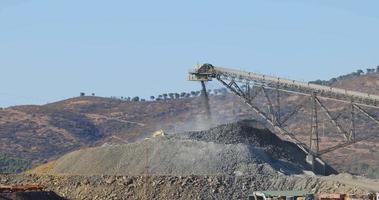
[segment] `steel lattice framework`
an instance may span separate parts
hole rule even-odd
[[[357,138],[356,127],[358,113],[366,117],[364,120],[370,120],[379,125],[379,120],[376,119],[374,115],[369,113],[366,109],[379,109],[379,96],[360,92],[313,84],[271,76],[214,66],[210,64],[205,64],[197,67],[194,71],[189,73],[189,80],[196,81],[201,81],[204,90],[204,82],[216,79],[233,93],[239,97],[253,110],[261,117],[271,125],[276,133],[286,137],[289,140],[293,142],[306,153],[310,156],[317,157],[335,150],[341,148],[348,146],[357,142],[370,139],[378,135],[372,134]],[[283,117],[281,111],[282,107],[281,102],[281,94],[285,94],[283,93],[305,96],[309,97],[311,108],[311,127],[309,139],[309,145],[296,138],[294,133],[287,129],[286,122],[303,108],[305,104],[300,104],[290,113]],[[319,114],[321,111],[326,114],[327,118],[344,137],[344,141],[337,145],[323,149],[319,148]],[[338,122],[337,117],[333,117],[330,110],[325,105],[324,100],[325,100],[345,103],[350,112],[349,123],[348,131]],[[253,102],[259,95],[263,97],[270,108],[266,112]],[[275,99],[270,98],[269,92],[275,96]],[[207,111],[209,114],[209,107]]]

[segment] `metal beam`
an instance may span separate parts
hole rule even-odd
[[[251,93],[250,88],[251,90],[250,85],[249,83],[246,83],[246,90],[245,94],[246,92],[246,96],[249,100],[251,97]]]
[[[334,120],[329,111],[322,103],[317,97],[315,99],[318,104],[319,104],[322,109],[326,114],[329,119],[330,119],[333,124],[334,125],[336,126],[339,132],[343,133],[344,136],[346,140],[349,140],[349,135],[342,127],[338,122]]]
[[[276,120],[279,125],[281,122],[281,108],[280,99],[281,95],[280,97],[279,82],[276,89],[276,107],[277,113]]]
[[[284,117],[284,118],[281,122],[280,124],[283,125],[293,116],[299,112],[304,106],[305,103],[302,104],[297,106],[293,112]]]
[[[271,116],[271,120],[275,123],[277,123],[276,116],[275,118],[275,113],[272,102],[271,101],[269,97],[267,92],[264,87],[262,87],[262,91],[268,103],[269,107],[269,113]]]
[[[353,106],[359,110],[359,111],[372,120],[376,123],[379,124],[379,120],[376,119],[370,114],[359,106],[355,104]]]
[[[331,152],[340,148],[343,148],[359,142],[373,138],[378,137],[375,134],[363,137],[361,137],[357,139],[355,136],[355,122],[352,122],[354,127],[353,139],[349,141],[339,144],[329,148],[323,150],[319,152],[319,155],[322,155]],[[370,114],[359,106],[353,103],[351,104],[352,108],[352,118],[354,117],[355,119],[355,113],[354,108],[358,109],[359,111],[372,120],[376,123],[379,124],[379,120],[376,119]]]
[[[232,87],[219,77],[216,77],[216,79],[220,82],[226,87],[233,93],[239,97],[251,108],[261,117],[265,120],[280,134],[286,137],[292,142],[296,144],[299,148],[303,150],[306,154],[316,155],[318,154],[314,152],[309,149],[306,144],[303,143],[296,138],[293,134],[271,121],[269,117],[257,107],[253,105],[250,101],[238,93],[239,92]]]
[[[319,144],[318,125],[318,121],[317,104],[317,100],[316,93],[313,93],[311,100],[312,102],[312,116],[310,142],[310,149],[318,154],[319,150]]]
[[[233,85],[235,89],[245,98],[246,98],[246,96],[244,92],[243,91],[235,81],[232,82],[232,87]]]
[[[249,97],[249,101],[251,102],[262,92],[262,88],[260,87],[258,87],[257,90],[256,90],[254,95]]]
[[[320,156],[324,154],[329,153],[338,149],[346,147],[359,142],[373,138],[377,137],[377,135],[370,135],[368,136],[353,140],[342,143],[329,148],[324,149],[319,151],[318,155]]]
[[[345,106],[342,110],[338,111],[337,115],[334,117],[333,118],[334,120],[338,120],[344,113],[347,109]]]
[[[350,110],[351,108],[350,112],[351,116],[350,114],[350,140],[355,141],[356,137],[355,122],[355,117],[356,119],[355,112],[355,108],[353,102],[350,105]]]

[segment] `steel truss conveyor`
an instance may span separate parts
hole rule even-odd
[[[302,150],[310,155],[318,156],[352,144],[375,136],[368,136],[356,138],[355,123],[357,117],[356,112],[364,113],[362,114],[379,125],[379,121],[375,117],[364,109],[364,107],[371,108],[375,108],[379,110],[379,96],[360,92],[309,83],[255,73],[214,66],[210,64],[204,64],[189,73],[189,80],[205,82],[215,79],[220,82],[233,93],[238,96],[251,108],[260,116],[264,119],[279,133],[285,136],[291,141],[297,144]],[[295,135],[285,128],[284,124],[288,119],[299,111],[303,105],[299,105],[293,113],[283,118],[280,113],[280,92],[298,95],[310,96],[312,106],[312,128],[310,138],[310,144],[307,145],[303,142],[298,140]],[[338,132],[342,133],[346,141],[333,147],[321,150],[319,148],[318,125],[318,110],[324,111],[332,124],[337,128]],[[336,118],[332,117],[331,113],[321,101],[320,99],[330,100],[348,103],[351,111],[350,126],[348,131],[342,127]],[[252,95],[251,88],[258,88],[260,92],[266,99],[270,107],[269,113],[263,111],[252,103],[258,92]],[[275,107],[273,102],[269,97],[266,90],[271,90],[276,91],[276,96]]]

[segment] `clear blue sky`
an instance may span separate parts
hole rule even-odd
[[[101,96],[138,96],[146,97],[164,92],[177,92],[194,90],[200,88],[198,84],[186,81],[186,72],[198,62],[208,62],[219,65],[303,80],[326,79],[361,68],[376,67],[379,63],[379,1],[333,0],[248,0],[244,1],[208,0],[173,1],[81,0],[0,0],[0,106],[7,106],[19,104],[41,104],[78,95],[82,91],[88,93],[93,92]]]

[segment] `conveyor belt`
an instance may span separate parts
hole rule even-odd
[[[353,102],[360,105],[372,107],[379,107],[379,96],[371,94],[337,88],[297,81],[278,77],[243,71],[213,66],[210,68],[204,68],[204,64],[203,66],[190,73],[190,80],[212,80],[212,78],[219,77],[223,79],[232,79],[237,82],[244,82],[273,88],[278,89],[285,92],[301,94],[310,96],[312,93],[316,92],[318,97],[330,99],[338,101],[349,102]]]

